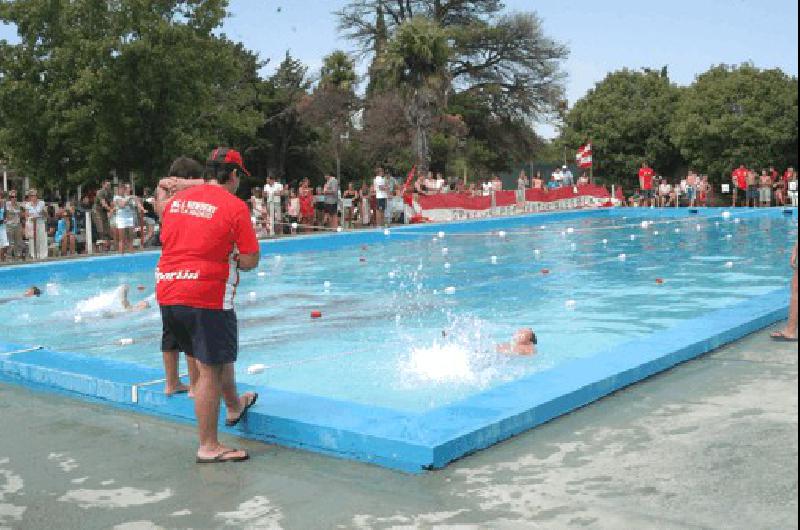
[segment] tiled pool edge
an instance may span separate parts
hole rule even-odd
[[[418,415],[299,394],[263,389],[264,397],[252,411],[240,430],[223,429],[228,433],[252,439],[378,465],[410,473],[445,467],[449,463],[561,416],[617,391],[784,319],[788,309],[787,292],[780,290],[686,322],[689,333],[667,330],[620,346],[490,390],[458,403]],[[186,397],[166,398],[158,386],[140,389],[138,404],[131,403],[131,386],[137,382],[158,379],[160,370],[71,354],[38,350],[11,355],[0,353],[0,381],[71,394],[138,412],[184,422],[192,422],[194,418],[192,403]],[[0,352],[15,350],[18,346],[0,344]]]

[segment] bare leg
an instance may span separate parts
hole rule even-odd
[[[167,396],[171,396],[177,393],[187,392],[190,389],[180,381],[179,374],[179,351],[165,351],[162,353],[166,379],[165,388],[164,392]]]
[[[783,331],[783,335],[787,337],[796,338],[798,329],[798,277],[797,270],[795,270],[792,282],[788,319],[786,327]]]
[[[235,419],[241,414],[243,409],[253,398],[253,393],[247,393],[239,396],[237,392],[233,363],[228,363],[222,366],[221,379],[221,393],[226,405],[226,419]]]
[[[192,398],[196,395],[197,384],[199,379],[199,363],[193,356],[186,354],[185,357],[189,374],[190,385],[189,392],[189,397]]]
[[[220,398],[222,387],[222,380],[223,366],[208,365],[198,362],[199,374],[197,389],[197,394],[195,398],[195,411],[197,418],[200,443],[197,453],[198,458],[212,458],[230,450],[218,441],[218,429]],[[246,451],[237,451],[227,455],[228,458],[240,456],[246,457]]]

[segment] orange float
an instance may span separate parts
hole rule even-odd
[[[310,315],[312,319],[318,319],[322,317],[322,312],[317,310],[313,310]]]

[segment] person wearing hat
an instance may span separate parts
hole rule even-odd
[[[45,202],[39,199],[37,190],[32,188],[28,191],[27,200],[22,204],[27,222],[26,230],[27,230],[29,249],[29,255],[34,259],[45,259],[48,255],[48,244],[46,222],[46,206]]]
[[[217,425],[221,398],[226,402],[226,426],[236,426],[258,399],[258,394],[251,392],[238,395],[233,367],[238,355],[238,327],[233,305],[240,271],[252,270],[258,266],[260,255],[259,247],[247,204],[236,196],[241,174],[247,174],[241,155],[236,150],[219,147],[212,152],[206,167],[206,182],[179,191],[158,208],[162,211],[162,253],[156,269],[156,297],[161,310],[163,334],[175,337],[178,349],[192,356],[197,363],[198,375],[194,396],[199,436],[199,447],[196,453],[196,462],[201,464],[242,461],[250,458],[246,451],[227,447],[219,442]]]

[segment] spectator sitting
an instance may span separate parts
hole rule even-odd
[[[77,236],[78,232],[77,221],[73,208],[70,206],[60,212],[54,237],[55,243],[60,246],[61,256],[66,256],[76,254]]]

